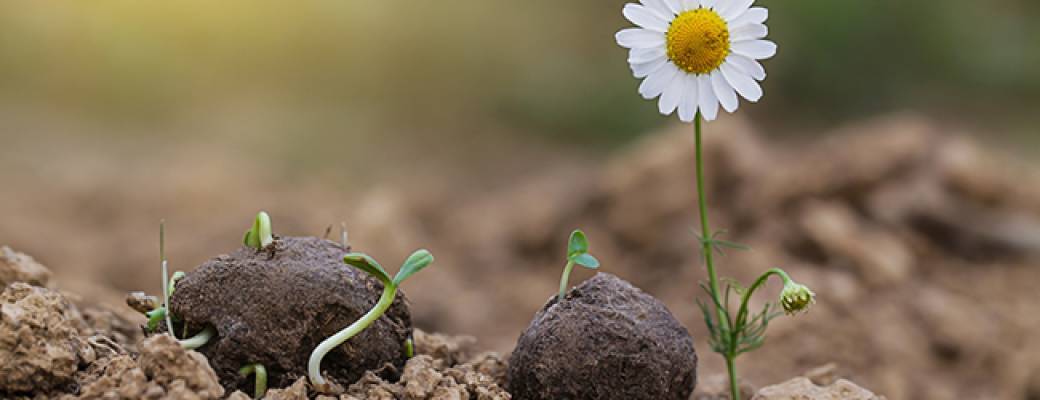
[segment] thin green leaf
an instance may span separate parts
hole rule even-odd
[[[595,257],[590,254],[586,253],[582,253],[575,256],[570,259],[574,262],[579,265],[589,269],[597,269],[600,265],[599,261]]]
[[[740,250],[751,250],[750,246],[738,243],[725,240],[717,239],[712,239],[712,242],[719,247],[723,247]]]
[[[430,252],[424,248],[413,253],[404,263],[398,273],[393,280],[393,285],[398,285],[410,276],[430,265],[434,260],[434,258]]]
[[[380,264],[368,255],[361,253],[349,253],[344,258],[344,262],[369,274],[380,280],[384,285],[392,283],[389,276]]]
[[[568,244],[568,258],[572,259],[578,255],[587,253],[589,249],[589,244],[586,235],[580,229],[572,232]]]

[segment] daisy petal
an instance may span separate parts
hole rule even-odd
[[[662,33],[640,28],[627,28],[616,33],[616,40],[619,45],[626,48],[642,48],[663,47],[665,44],[665,37]]]
[[[678,107],[681,99],[684,87],[685,76],[689,74],[680,73],[675,75],[665,88],[659,100],[659,112],[663,115],[669,115]]]
[[[696,9],[700,7],[701,6],[699,0],[679,0],[681,4],[684,11],[687,11]]]
[[[665,0],[639,0],[642,4],[651,10],[655,12],[665,19],[670,20],[674,15],[674,13],[670,7],[666,4]]]
[[[737,54],[732,54],[726,58],[725,64],[728,64],[749,75],[754,79],[761,81],[766,78],[766,74],[765,70],[760,63],[748,57]]]
[[[768,10],[761,7],[752,7],[745,12],[744,14],[739,16],[728,24],[735,29],[746,24],[754,23],[763,24],[768,18]]]
[[[719,105],[717,97],[713,90],[709,75],[702,74],[697,76],[698,82],[698,103],[702,116],[708,121],[712,121],[717,117]]]
[[[722,6],[719,11],[719,15],[726,21],[729,22],[740,16],[746,12],[755,0],[727,0]]]
[[[710,9],[714,8],[718,0],[700,0],[700,5],[704,8]]]
[[[643,28],[662,33],[666,32],[668,28],[668,22],[651,10],[643,6],[629,3],[625,5],[623,9],[623,15],[631,22]]]
[[[666,63],[663,67],[649,75],[641,84],[638,90],[641,96],[645,99],[652,99],[662,94],[665,88],[679,72],[678,68],[670,63]]]
[[[723,109],[731,113],[737,109],[738,101],[734,90],[719,71],[715,71],[710,74],[710,80],[714,91]]]
[[[733,43],[731,48],[733,52],[739,54],[758,60],[767,59],[775,55],[777,47],[775,43],[767,40],[752,40]]]
[[[679,119],[684,122],[693,122],[696,115],[696,111],[698,107],[698,81],[695,75],[689,74],[683,74],[682,79],[683,80],[681,98],[678,108]]]
[[[655,72],[668,63],[666,57],[648,62],[645,63],[629,64],[633,74],[637,78],[644,78]]]
[[[727,82],[743,97],[749,101],[756,102],[762,97],[763,93],[759,84],[748,75],[740,71],[731,65],[724,63],[720,69]]]
[[[746,24],[739,27],[736,27],[730,30],[730,38],[731,42],[751,40],[765,38],[768,34],[768,28],[762,24],[753,23],[751,24]]]
[[[681,5],[681,0],[662,0],[666,7],[671,11],[672,15],[677,15],[683,11]]]
[[[663,57],[666,57],[666,51],[662,48],[640,48],[636,49],[630,49],[628,61],[631,64],[635,64],[651,62]]]

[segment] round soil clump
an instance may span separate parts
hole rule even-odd
[[[514,399],[521,400],[586,399],[687,400],[696,386],[697,357],[690,334],[658,300],[614,275],[599,273],[567,293],[562,302],[558,302],[555,296],[539,311],[527,329],[523,332],[511,357],[508,372],[508,388]]]
[[[247,364],[260,363],[268,369],[270,387],[285,387],[306,374],[308,358],[318,343],[354,322],[374,306],[382,293],[382,284],[376,279],[345,264],[342,259],[350,250],[332,241],[310,237],[279,237],[273,244],[261,250],[246,247],[208,261],[176,283],[176,288],[170,302],[173,315],[187,323],[194,333],[208,325],[216,328],[217,336],[197,350],[205,355],[227,390],[250,390],[252,376],[248,381],[238,375],[238,370]],[[406,361],[405,342],[411,334],[411,320],[403,295],[399,293],[384,315],[369,327],[326,355],[322,363],[322,373],[347,386],[360,379],[366,370],[377,370],[389,363],[401,369]]]

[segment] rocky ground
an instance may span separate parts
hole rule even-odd
[[[471,188],[448,179],[369,188],[349,196],[312,182],[279,188],[233,178],[234,164],[215,167],[199,156],[174,168],[206,170],[207,182],[179,179],[176,171],[150,166],[117,185],[105,174],[84,173],[45,184],[32,180],[7,179],[23,196],[0,196],[1,236],[54,267],[52,289],[9,288],[4,300],[49,307],[68,328],[45,332],[59,350],[47,373],[66,376],[46,390],[56,393],[80,386],[75,378],[113,352],[140,358],[139,316],[120,304],[126,291],[158,288],[154,239],[146,235],[160,216],[179,223],[171,230],[169,251],[177,269],[189,269],[207,259],[234,249],[257,206],[268,208],[280,233],[321,235],[327,226],[346,220],[354,248],[388,260],[401,259],[417,247],[429,247],[438,258],[434,268],[406,286],[416,325],[429,331],[476,335],[479,348],[507,354],[534,314],[556,290],[569,231],[584,228],[603,267],[660,299],[693,334],[700,359],[700,396],[711,396],[714,378],[724,371],[722,360],[707,349],[703,324],[694,300],[704,276],[692,228],[696,226],[692,134],[685,128],[654,135],[602,163],[555,164],[493,187]],[[1040,298],[1033,287],[1040,281],[1040,185],[1039,170],[912,116],[894,116],[847,126],[813,142],[775,142],[735,117],[708,125],[707,143],[711,226],[727,231],[723,238],[751,245],[751,252],[730,251],[719,261],[721,274],[746,282],[771,266],[781,266],[817,292],[818,303],[809,314],[773,321],[765,347],[738,360],[748,395],[770,396],[767,385],[778,383],[807,390],[847,391],[842,376],[891,399],[1027,399],[1040,397]],[[262,199],[272,207],[253,205],[234,215],[212,211],[241,204],[242,199]],[[460,384],[457,360],[432,369]],[[46,271],[30,267],[23,281],[46,286]],[[780,287],[774,281],[753,301],[758,306],[773,299]],[[56,292],[79,311],[61,309],[55,296]],[[157,178],[165,184],[159,189],[139,190]],[[591,275],[577,270],[570,281],[575,284]],[[818,371],[824,366],[835,379],[821,379]]]

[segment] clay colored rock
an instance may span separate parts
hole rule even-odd
[[[76,327],[78,312],[56,291],[19,282],[7,286],[0,295],[0,398],[5,398],[4,393],[41,393],[65,388],[72,382],[79,365],[93,362],[96,357],[93,349],[80,335]]]
[[[242,366],[253,363],[262,363],[269,372],[269,387],[288,387],[299,377],[306,376],[307,358],[318,343],[357,320],[375,305],[383,289],[377,280],[345,264],[343,258],[349,250],[334,242],[317,238],[282,237],[263,250],[243,247],[233,253],[210,260],[177,282],[171,305],[174,315],[186,321],[195,332],[208,325],[216,328],[217,336],[198,350],[207,357],[226,388],[251,392],[252,381],[241,378],[237,372]],[[410,315],[400,291],[389,310],[375,323],[328,354],[322,362],[322,373],[336,381],[350,384],[359,379],[366,370],[377,370],[390,362],[400,371],[405,361],[405,342],[411,333]]]
[[[15,282],[22,282],[37,286],[47,286],[51,276],[51,271],[36,261],[30,256],[13,250],[7,246],[2,246],[0,249],[0,288]]]
[[[584,399],[687,400],[695,387],[697,358],[691,337],[687,331],[658,300],[611,274],[599,273],[567,293],[562,303],[557,301],[555,296],[541,309],[519,339],[508,368],[508,389],[514,398],[520,400]]]
[[[869,391],[845,379],[840,379],[827,386],[818,386],[805,377],[799,377],[780,384],[766,387],[760,390],[752,400],[884,400],[884,397],[880,397]]]

